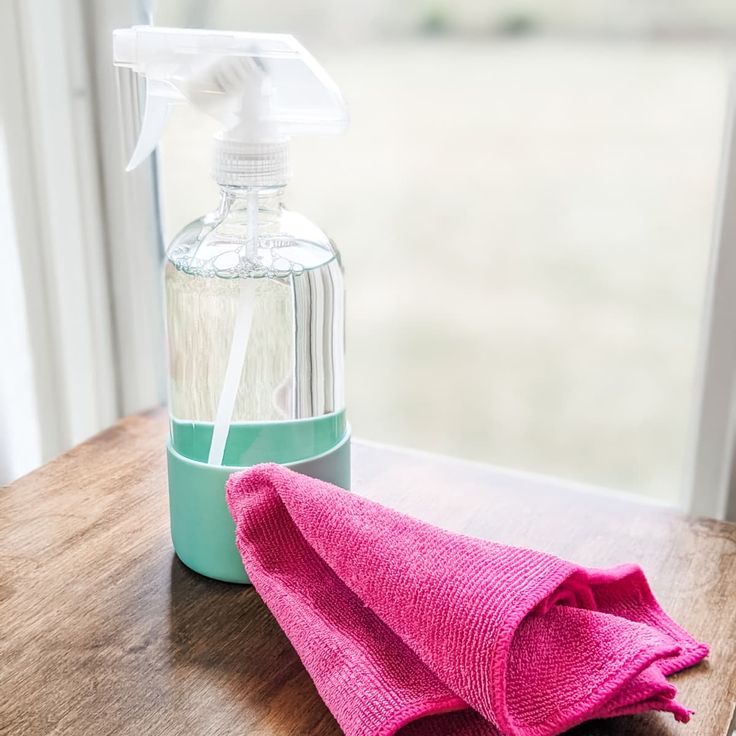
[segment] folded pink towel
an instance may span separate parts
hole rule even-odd
[[[252,582],[291,641],[324,700],[347,736],[496,736],[500,735],[543,736],[559,733],[587,719],[631,714],[651,709],[667,711],[686,722],[691,713],[675,701],[675,689],[664,676],[700,661],[709,651],[661,611],[640,569],[632,564],[607,570],[586,569],[547,554],[449,533],[327,484],[274,465],[262,465],[230,477],[226,497],[236,525],[236,542]]]

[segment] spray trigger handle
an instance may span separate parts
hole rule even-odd
[[[148,79],[146,87],[146,96],[144,113],[138,140],[125,171],[131,171],[143,162],[155,149],[159,142],[174,105],[185,101],[182,95],[169,83],[154,79]]]

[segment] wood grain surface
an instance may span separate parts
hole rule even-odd
[[[335,736],[340,733],[287,640],[253,589],[211,581],[188,570],[174,557],[169,538],[164,443],[167,430],[162,412],[129,418],[0,492],[0,734],[161,735]],[[663,606],[692,633],[712,646],[710,660],[675,677],[682,701],[697,712],[690,724],[676,724],[670,715],[652,714],[587,723],[573,730],[574,736],[730,736],[736,693],[736,526],[710,520],[690,520],[668,511],[446,458],[359,443],[354,443],[354,486],[357,492],[446,528],[509,543],[540,548],[583,564],[601,566],[633,560],[643,565]]]

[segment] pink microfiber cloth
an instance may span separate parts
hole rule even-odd
[[[606,570],[586,569],[547,554],[446,532],[338,488],[273,465],[261,465],[229,478],[226,497],[235,522],[237,544],[252,582],[291,641],[324,700],[347,736],[542,736],[557,734],[587,719],[631,714],[652,709],[670,711],[678,720],[687,721],[691,713],[675,701],[675,689],[664,677],[705,658],[708,650],[662,612],[638,566],[628,565]]]

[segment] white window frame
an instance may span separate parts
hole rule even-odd
[[[736,75],[730,86],[723,140],[714,234],[702,321],[697,388],[697,401],[692,434],[691,450],[682,501],[684,507],[694,515],[736,520],[736,238]]]
[[[38,409],[42,457],[48,459],[113,423],[120,415],[150,408],[163,400],[159,269],[160,241],[155,193],[155,169],[153,163],[126,177],[120,175],[125,162],[110,49],[112,27],[146,21],[145,8],[126,0],[101,0],[93,4],[77,0],[8,0],[0,4],[0,90],[16,239],[22,268]]]

